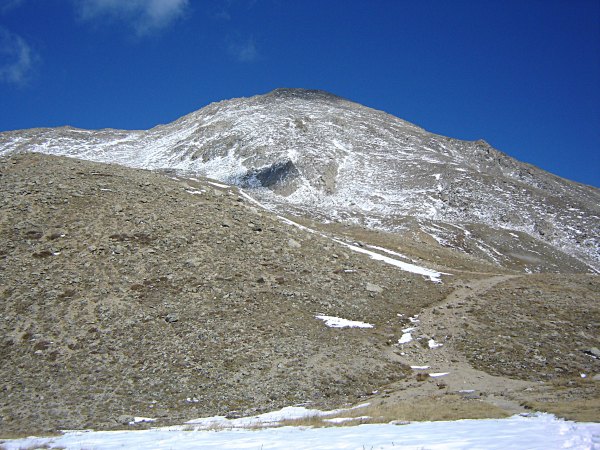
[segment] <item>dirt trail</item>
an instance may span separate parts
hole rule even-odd
[[[486,292],[498,284],[513,278],[519,278],[519,275],[498,275],[487,278],[470,280],[466,283],[457,285],[457,288],[452,293],[448,295],[445,301],[438,306],[443,306],[454,301],[466,300],[474,295],[480,294]]]
[[[447,296],[443,302],[431,308],[424,310],[419,317],[422,328],[440,339],[452,336],[458,332],[468,320],[468,310],[478,301],[478,297],[485,293],[497,285],[512,279],[521,277],[517,275],[499,275],[488,278],[474,279],[457,285],[455,290]],[[450,345],[444,345],[446,350],[453,345],[451,341],[446,343]]]
[[[480,399],[505,411],[510,414],[526,411],[512,394],[531,387],[533,383],[490,375],[472,367],[463,353],[454,346],[453,336],[458,335],[463,327],[470,323],[469,310],[477,301],[479,296],[501,283],[520,277],[520,275],[500,274],[460,270],[455,272],[449,267],[447,271],[467,277],[480,277],[465,280],[455,279],[456,287],[442,302],[423,310],[406,328],[413,328],[412,341],[406,344],[399,344],[392,349],[389,354],[390,359],[413,367],[415,374],[409,381],[398,384],[399,390],[391,394],[396,400],[403,401],[425,396],[439,395],[441,390],[452,393],[456,393],[468,399]],[[432,374],[425,382],[416,379],[418,372]],[[322,235],[336,241],[334,236]]]
[[[517,275],[500,275],[487,278],[471,280],[458,284],[456,288],[443,302],[422,311],[412,324],[413,330],[409,330],[413,339],[406,344],[399,344],[394,351],[400,362],[415,367],[413,371],[415,376],[403,386],[403,390],[396,393],[400,400],[447,392],[457,393],[467,398],[477,398],[499,407],[511,414],[520,412],[524,410],[515,399],[519,397],[517,393],[532,386],[533,383],[494,376],[473,368],[462,353],[454,345],[454,336],[459,334],[462,328],[470,325],[469,311],[478,301],[478,297],[499,284],[520,277]],[[423,381],[416,380],[419,373],[433,375]],[[447,374],[439,376],[435,374]]]

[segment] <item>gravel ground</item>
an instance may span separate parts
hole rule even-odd
[[[408,370],[389,353],[387,343],[401,333],[397,313],[410,314],[443,298],[448,288],[353,253],[325,238],[299,230],[260,210],[231,190],[218,188],[207,183],[176,180],[155,173],[58,157],[30,154],[1,160],[0,283],[0,431],[119,426],[133,415],[157,417],[165,422],[186,420],[203,415],[249,413],[305,402],[323,406],[353,402],[384,385],[405,378]],[[373,329],[333,329],[314,317],[317,313],[372,323]]]
[[[299,403],[328,408],[366,400],[390,404],[448,395],[457,402],[453,417],[466,417],[473,400],[490,405],[490,417],[500,408],[511,413],[525,405],[566,414],[577,404],[590,411],[587,420],[600,420],[594,406],[598,400],[598,337],[600,284],[596,275],[527,275],[504,269],[493,274],[483,262],[479,273],[473,255],[463,258],[464,272],[451,269],[462,254],[420,243],[362,229],[343,229],[346,238],[407,252],[419,246],[418,261],[436,261],[431,267],[453,273],[440,284],[357,254],[325,237],[290,226],[240,195],[236,189],[220,188],[205,180],[191,181],[153,172],[35,154],[0,159],[0,375],[0,435],[89,427],[104,429],[123,427],[133,416],[156,417],[161,425],[217,414],[249,415]],[[317,313],[370,323],[374,328],[327,328]],[[421,319],[411,345],[397,345],[412,316]],[[448,377],[418,377],[413,365],[430,365],[426,373],[450,371]],[[429,339],[445,344],[430,350]]]

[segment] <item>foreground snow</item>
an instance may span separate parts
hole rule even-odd
[[[295,427],[269,428],[255,430],[241,429],[229,429],[218,431],[183,431],[177,427],[135,431],[114,431],[110,432],[74,431],[56,438],[31,438],[7,441],[3,444],[6,449],[32,448],[36,446],[53,446],[70,449],[94,448],[98,450],[124,448],[135,449],[287,449],[432,449],[536,449],[545,450],[566,448],[600,450],[600,424],[570,422],[557,419],[553,415],[541,414],[530,417],[514,416],[506,419],[486,420],[466,420],[447,422],[423,422],[400,425],[385,424],[348,427],[315,428]]]

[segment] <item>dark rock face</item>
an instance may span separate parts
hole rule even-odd
[[[261,187],[272,189],[280,194],[284,191],[287,186],[288,188],[300,174],[292,161],[290,160],[283,162],[277,162],[268,166],[253,170],[249,170],[242,182],[242,186],[249,187],[257,187],[257,182],[260,188]]]

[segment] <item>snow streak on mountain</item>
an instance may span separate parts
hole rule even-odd
[[[600,271],[600,190],[569,181],[513,159],[482,141],[469,142],[436,135],[398,118],[321,91],[294,89],[278,89],[268,94],[214,103],[167,125],[161,125],[146,131],[102,130],[82,130],[69,127],[23,130],[0,133],[0,154],[19,152],[39,152],[149,169],[170,169],[187,176],[203,176],[251,189],[254,197],[276,211],[307,216],[327,222],[350,223],[404,234],[413,238],[455,248],[501,266],[527,271]]]

